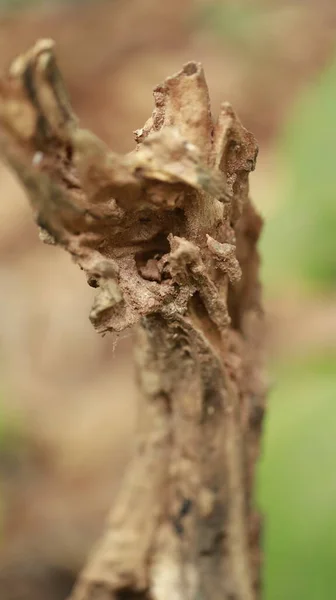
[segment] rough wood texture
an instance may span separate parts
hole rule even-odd
[[[217,123],[213,124],[207,88],[201,64],[190,63],[154,90],[155,111],[143,128],[135,131],[136,150],[125,156],[116,155],[91,133],[80,128],[70,106],[57,66],[52,42],[44,39],[24,55],[17,58],[0,82],[1,153],[16,172],[27,191],[44,242],[62,245],[86,274],[90,285],[98,289],[90,317],[98,332],[119,331],[136,324],[139,401],[138,447],[101,541],[97,545],[72,594],[71,600],[139,599],[172,600],[252,600],[260,597],[260,522],[253,505],[253,482],[264,410],[264,386],[262,374],[262,315],[256,246],[262,224],[248,197],[248,175],[255,167],[257,147],[254,137],[244,129],[231,107],[223,103]]]

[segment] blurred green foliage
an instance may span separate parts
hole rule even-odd
[[[290,359],[286,363],[273,365],[275,387],[269,398],[270,407],[266,428],[263,457],[260,466],[259,497],[266,516],[265,553],[266,559],[264,572],[265,600],[321,600],[334,598],[336,587],[336,474],[335,461],[336,451],[336,348],[334,353]],[[263,278],[267,293],[284,295],[293,283],[306,294],[327,294],[335,291],[336,275],[336,185],[334,161],[336,136],[336,55],[331,63],[303,93],[293,111],[278,142],[279,163],[284,166],[284,184],[276,213],[266,224],[261,246],[263,261]]]
[[[21,428],[18,422],[15,420],[13,415],[10,415],[3,405],[0,397],[0,458],[3,453],[10,451],[17,446],[19,439],[19,432]]]
[[[33,8],[36,6],[51,6],[58,3],[80,3],[91,2],[95,0],[0,0],[0,11],[5,11],[28,8]]]
[[[276,37],[270,25],[270,21],[276,21],[281,15],[282,10],[287,8],[280,3],[267,0],[215,0],[202,3],[194,13],[193,19],[196,25],[208,29],[224,41],[233,54],[241,55],[246,65],[260,61],[264,64],[271,62],[276,53]]]
[[[201,4],[199,11],[197,11],[196,18],[203,26],[207,27],[234,46],[239,52],[244,51],[249,47],[255,48],[260,38],[264,32],[264,19],[270,7],[257,0],[254,3],[238,0],[222,2],[217,0],[209,3]]]
[[[336,180],[335,176],[336,118],[336,54],[333,61],[305,91],[296,106],[279,141],[279,162],[285,167],[286,185],[283,201],[279,197],[279,208],[273,218],[267,222],[261,245],[264,279],[267,285],[278,288],[290,280],[296,280],[307,287],[325,291],[335,289],[336,283]]]
[[[33,6],[36,4],[40,4],[45,3],[44,0],[0,0],[0,10],[9,10],[22,9],[28,6]]]
[[[328,600],[335,597],[336,583],[336,479],[335,456],[336,412],[336,352],[303,358],[295,362],[275,365],[273,371],[276,383],[271,395],[263,445],[263,452],[259,472],[259,503],[266,514],[265,531],[265,568],[264,572],[265,600]]]
[[[0,463],[1,469],[4,469],[5,465],[9,456],[12,455],[16,456],[18,453],[21,445],[20,434],[20,428],[18,423],[14,422],[15,420],[13,416],[8,414],[7,410],[4,407],[1,394],[0,396]],[[0,539],[1,537],[3,522],[3,508],[1,502],[1,478],[0,481]]]

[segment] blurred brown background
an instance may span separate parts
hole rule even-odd
[[[0,2],[0,68],[4,70],[12,58],[42,37],[54,38],[60,65],[81,123],[102,137],[115,150],[123,152],[133,149],[132,131],[142,126],[152,111],[152,88],[190,59],[203,62],[215,116],[221,101],[230,100],[246,127],[253,131],[261,145],[257,168],[250,181],[253,198],[266,220],[262,252],[269,339],[270,372],[274,383],[259,479],[258,498],[268,518],[265,577],[267,600],[332,598],[336,583],[336,481],[335,477],[336,391],[336,321],[335,290],[336,273],[335,214],[336,185],[332,170],[336,135],[336,53],[336,6],[333,0],[284,1],[130,0],[49,2]],[[0,458],[2,529],[1,538],[0,595],[4,600],[63,599],[99,533],[131,452],[136,413],[136,392],[132,378],[131,331],[117,341],[112,336],[101,339],[87,320],[93,292],[65,252],[41,244],[24,193],[11,173],[0,164]]]

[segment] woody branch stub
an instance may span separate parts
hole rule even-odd
[[[124,156],[114,153],[92,133],[81,128],[73,112],[55,60],[53,42],[43,39],[25,54],[18,57],[0,81],[0,151],[26,189],[43,240],[64,247],[87,276],[88,284],[98,289],[89,318],[99,333],[120,332],[138,323],[138,377],[146,423],[139,424],[139,437],[143,445],[135,458],[105,537],[73,593],[76,600],[93,598],[95,585],[103,586],[117,597],[121,590],[128,590],[129,597],[140,592],[161,600],[189,598],[221,598],[243,600],[255,598],[259,588],[259,522],[252,503],[254,468],[258,453],[264,396],[260,356],[262,316],[256,245],[262,224],[249,199],[248,176],[256,164],[257,146],[254,137],[242,125],[229,104],[222,104],[217,122],[212,120],[208,90],[201,65],[192,61],[154,90],[154,114],[135,134],[136,150]],[[135,486],[141,477],[149,479],[146,490]],[[132,547],[139,537],[143,540],[136,552]],[[146,517],[149,524],[144,534],[140,532]],[[174,573],[178,574],[167,584],[167,572]],[[124,508],[124,518],[118,513],[121,504]],[[120,546],[116,533],[126,541]]]

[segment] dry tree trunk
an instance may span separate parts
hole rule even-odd
[[[136,150],[124,157],[113,153],[93,134],[80,128],[69,104],[55,60],[52,41],[44,40],[14,62],[0,83],[1,152],[26,188],[43,241],[62,245],[86,273],[89,284],[98,289],[90,317],[98,332],[119,331],[136,324],[136,356],[140,406],[137,449],[104,533],[72,593],[71,600],[141,599],[170,600],[250,600],[260,598],[260,519],[253,506],[253,482],[264,409],[264,387],[261,370],[262,315],[256,246],[262,224],[248,197],[248,173],[255,168],[257,146],[254,137],[244,129],[229,104],[223,104],[216,125],[211,118],[208,91],[201,65],[190,63],[154,90],[155,112],[142,129],[135,132]]]

